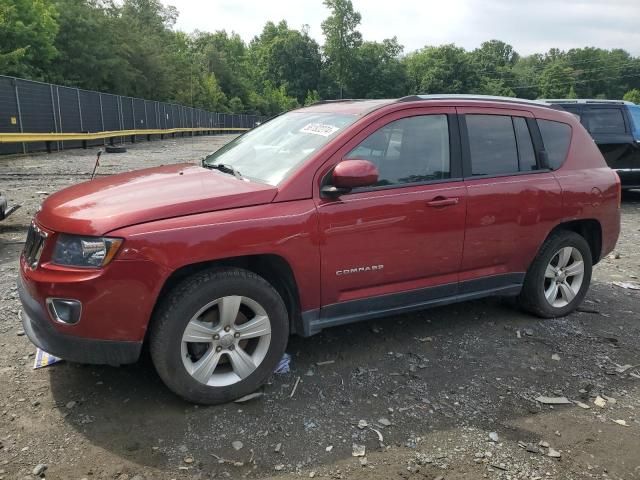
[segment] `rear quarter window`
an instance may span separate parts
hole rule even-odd
[[[623,114],[621,108],[591,108],[585,112],[586,122],[589,132],[593,134],[624,134],[626,130]]]
[[[554,121],[538,119],[537,121],[544,145],[546,151],[548,156],[550,168],[554,170],[562,166],[567,156],[571,139],[571,135],[572,131],[570,125],[563,123]]]

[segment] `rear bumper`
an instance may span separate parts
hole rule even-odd
[[[69,361],[90,364],[97,364],[118,365],[136,362],[139,358],[143,342],[129,341],[99,340],[63,334],[52,326],[47,313],[36,299],[31,296],[25,288],[21,276],[18,280],[18,290],[23,309],[23,327],[26,334],[32,343],[46,352]]]

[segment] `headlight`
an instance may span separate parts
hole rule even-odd
[[[53,263],[61,265],[98,268],[106,265],[113,259],[123,241],[122,239],[112,238],[86,237],[64,234],[60,234],[57,239],[52,258]]]

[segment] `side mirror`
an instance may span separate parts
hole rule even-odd
[[[376,184],[378,180],[379,174],[377,167],[371,162],[367,160],[355,159],[351,160],[344,160],[336,165],[332,173],[330,184],[324,186],[321,190],[323,194],[330,196],[338,196],[342,194],[350,192],[354,188],[370,186]]]

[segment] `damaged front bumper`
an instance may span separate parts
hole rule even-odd
[[[3,220],[16,211],[21,205],[17,204],[9,207],[5,196],[0,193],[0,220]]]

